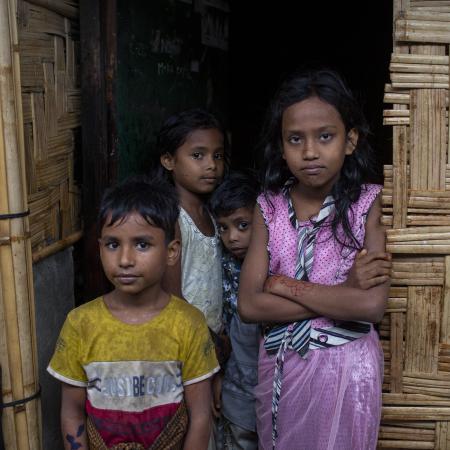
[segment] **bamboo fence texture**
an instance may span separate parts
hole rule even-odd
[[[78,236],[81,228],[80,217],[80,201],[81,191],[75,180],[75,162],[79,159],[80,145],[80,114],[81,106],[79,82],[79,25],[77,0],[17,0],[18,53],[20,58],[21,85],[28,199],[31,213],[30,220],[31,245],[36,259],[41,259],[48,251],[47,247],[63,242],[69,237]]]
[[[41,448],[40,422],[40,408],[38,396],[37,358],[32,271],[32,258],[29,232],[28,205],[26,194],[24,163],[24,142],[22,130],[22,112],[20,98],[20,81],[19,58],[16,50],[18,41],[17,28],[15,19],[16,5],[14,0],[0,0],[0,357],[1,375],[2,431],[5,448],[21,450],[37,450]]]
[[[450,450],[450,165],[448,107],[449,89],[450,1],[416,0],[394,0],[394,42],[390,68],[390,83],[386,86],[384,100],[387,106],[384,116],[384,124],[393,127],[393,164],[385,167],[385,183],[383,193],[383,223],[391,227],[387,232],[387,248],[393,255],[392,285],[386,314],[379,328],[385,355],[385,369],[382,419],[378,447],[382,449],[431,449]]]
[[[12,404],[2,410],[2,430],[6,449],[37,450],[41,448],[39,399],[35,398],[20,404],[20,400],[32,397],[38,392],[36,342],[32,273],[32,262],[37,261],[71,244],[81,237],[80,209],[80,190],[75,181],[75,163],[79,146],[80,111],[81,107],[79,83],[79,23],[78,0],[0,0],[0,364],[2,376],[0,402]]]

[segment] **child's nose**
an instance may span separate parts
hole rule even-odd
[[[317,150],[315,145],[312,139],[306,139],[304,147],[304,150],[303,155],[304,159],[313,159],[317,158]]]
[[[230,242],[234,242],[238,240],[238,235],[239,235],[238,231],[232,228],[229,231],[229,238]]]
[[[207,165],[208,169],[215,170],[217,165],[217,161],[214,155],[209,155],[207,159]]]
[[[129,267],[134,265],[134,259],[133,252],[131,248],[123,247],[123,248],[120,254],[120,258],[119,263],[121,267]]]

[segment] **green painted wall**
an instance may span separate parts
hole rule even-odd
[[[228,22],[227,2],[223,0],[156,0],[145,1],[130,0],[118,2],[118,66],[116,87],[118,131],[118,174],[120,179],[130,174],[147,172],[155,146],[155,137],[162,123],[170,114],[191,107],[202,107],[210,109],[228,126],[228,54],[227,50]]]

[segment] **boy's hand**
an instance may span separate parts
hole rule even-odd
[[[214,418],[219,418],[221,414],[221,400],[222,386],[223,376],[221,373],[217,373],[214,377],[212,383],[212,398],[211,407]]]
[[[390,274],[392,266],[391,255],[385,252],[370,252],[369,254],[365,248],[357,254],[353,265],[349,272],[347,280],[343,284],[350,287],[366,290],[384,283],[390,279]]]

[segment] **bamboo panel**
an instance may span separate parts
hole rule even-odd
[[[26,216],[7,220],[0,220],[0,236],[12,238],[7,245],[0,246],[0,346],[0,365],[2,369],[2,384],[1,401],[8,402],[23,399],[34,394],[38,389],[36,339],[30,240],[28,236],[28,220]],[[18,42],[15,10],[13,1],[2,1],[0,5],[0,92],[0,215],[27,211],[27,202],[25,184],[23,121],[22,117],[19,57],[11,50],[18,48]],[[21,450],[41,449],[40,414],[39,399],[35,400],[3,410],[2,425],[6,448]]]
[[[24,105],[23,112],[27,181],[31,214],[30,219],[31,240],[33,251],[37,251],[80,230],[81,195],[73,173],[74,155],[78,154],[75,147],[78,141],[73,136],[79,131],[81,105],[79,79],[79,40],[78,3],[66,0],[19,0],[17,8],[22,95]],[[52,200],[45,202],[37,200],[46,197]]]
[[[385,181],[382,196],[382,223],[394,228],[387,231],[387,249],[393,253],[392,284],[385,317],[379,326],[381,342],[385,355],[385,373],[383,385],[383,409],[378,448],[413,448],[450,449],[449,421],[450,393],[450,265],[450,185],[448,108],[449,68],[448,44],[450,40],[450,2],[401,1],[394,0],[394,49],[390,63],[391,80],[385,87],[384,101],[388,106],[383,115],[383,123],[393,128],[393,165],[384,167]]]

